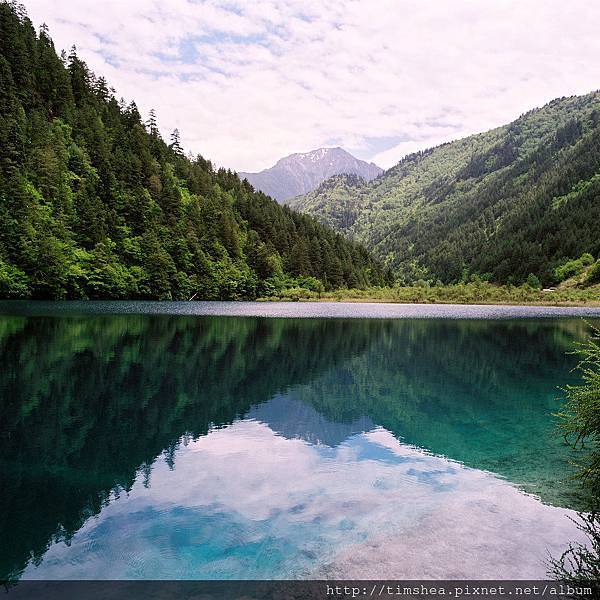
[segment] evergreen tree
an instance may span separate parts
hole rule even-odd
[[[157,124],[156,113],[154,109],[149,110],[149,117],[146,122],[146,126],[149,132],[152,137],[158,137],[158,128]]]
[[[170,141],[171,141],[170,146],[171,149],[178,154],[183,154],[183,150],[180,144],[180,134],[178,129],[176,127],[171,134]]]
[[[117,99],[105,79],[96,76],[79,57],[75,47],[58,57],[46,26],[36,33],[22,6],[0,1],[0,297],[187,299],[195,294],[198,299],[242,299],[301,285],[316,287],[305,276],[342,286],[358,280],[364,286],[384,284],[387,275],[363,247],[343,239],[313,219],[289,210],[240,180],[228,169],[214,169],[211,162],[199,155],[192,160],[184,156],[178,129],[174,130],[168,146],[161,138],[154,109],[144,124],[135,103]],[[320,249],[334,248],[341,264],[334,264],[335,274],[330,274]]]

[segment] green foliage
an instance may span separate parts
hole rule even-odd
[[[595,284],[600,283],[600,258],[593,265],[588,272],[587,277],[587,283],[591,284]]]
[[[27,277],[24,272],[13,265],[7,264],[3,261],[0,260],[0,295],[5,298],[27,298],[30,293]]]
[[[362,289],[344,289],[330,290],[319,293],[306,291],[299,299],[314,300],[359,301],[402,303],[440,303],[463,304],[523,304],[546,305],[580,305],[600,303],[600,288],[596,286],[587,288],[569,288],[544,291],[527,283],[520,286],[499,286],[477,278],[472,282],[449,285],[443,285],[439,282],[431,283],[423,280],[415,282],[412,286],[374,287]],[[264,299],[275,300],[290,298],[289,289],[297,286],[292,279],[285,284],[264,295]]]
[[[600,592],[600,516],[598,512],[598,500],[600,496],[600,330],[594,328],[592,338],[586,343],[579,346],[580,363],[578,369],[583,379],[582,384],[566,386],[567,401],[559,416],[561,420],[561,426],[566,438],[584,456],[579,461],[577,475],[589,492],[592,512],[579,514],[578,528],[588,536],[588,544],[572,544],[560,558],[551,561],[551,573],[558,579],[578,585],[593,585],[597,596]]]
[[[581,385],[571,386],[566,387],[567,401],[560,415],[562,428],[567,439],[571,441],[574,447],[585,449],[585,457],[579,465],[578,475],[589,488],[595,497],[600,498],[600,330],[593,329],[594,336],[587,343],[580,346],[579,351],[581,358],[579,369],[583,381]]]
[[[583,600],[587,598],[596,598],[600,596],[600,514],[596,512],[580,513],[577,528],[584,533],[588,539],[588,544],[577,543],[571,544],[559,559],[550,559],[550,573],[555,579],[565,583],[576,591],[568,597]],[[590,589],[592,593],[583,593],[585,588]]]
[[[348,241],[309,217],[282,207],[228,170],[215,168],[202,155],[190,160],[184,156],[177,129],[166,144],[160,136],[154,110],[145,124],[135,104],[118,102],[103,79],[91,72],[73,48],[65,62],[58,58],[45,27],[37,36],[22,6],[0,1],[0,259],[0,297],[81,298],[214,299],[248,299],[286,287],[285,278],[299,278],[294,285],[310,290],[386,284],[390,277],[362,246]]]
[[[313,277],[307,276],[292,277],[280,274],[267,280],[263,288],[263,297],[280,300],[285,299],[290,299],[294,300],[305,299],[320,298],[325,289],[324,285],[320,280]]]
[[[489,274],[495,283],[521,285],[531,272],[545,285],[555,283],[555,269],[563,264],[566,258],[600,253],[600,91],[583,96],[556,99],[542,108],[528,112],[509,125],[408,156],[377,179],[367,183],[336,177],[325,182],[315,191],[294,200],[294,206],[366,245],[395,272],[398,283],[410,284],[420,279],[432,282],[455,283],[466,281],[471,274]]]
[[[527,278],[526,283],[528,286],[534,289],[541,289],[541,284],[539,279],[535,274],[531,273],[530,273]]]
[[[557,282],[561,282],[569,278],[577,276],[582,274],[586,268],[594,263],[594,257],[588,253],[584,253],[579,259],[571,260],[565,262],[554,270],[554,275]]]
[[[597,190],[600,183],[600,173],[596,173],[588,180],[583,180],[578,182],[569,193],[553,199],[552,206],[553,209],[557,209],[570,201],[577,200],[579,196],[587,193],[591,190],[595,189]]]
[[[302,288],[315,293],[320,294],[324,292],[324,287],[321,281],[313,277],[300,277],[297,281],[298,285]]]
[[[285,201],[288,206],[318,215],[322,222],[334,228],[344,231],[349,230],[354,224],[359,214],[358,206],[354,203],[354,196],[367,185],[365,180],[354,174],[341,174],[332,177],[322,183],[316,191],[306,196],[301,196]]]

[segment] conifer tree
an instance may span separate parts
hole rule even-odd
[[[0,297],[189,299],[194,293],[198,299],[244,299],[298,285],[289,266],[295,260],[297,273],[327,279],[327,270],[309,246],[347,248],[341,253],[344,273],[359,272],[366,286],[384,282],[384,272],[362,247],[347,241],[336,241],[339,236],[309,217],[291,211],[243,183],[230,169],[214,169],[211,162],[199,155],[192,160],[184,155],[177,128],[172,134],[169,146],[160,138],[154,109],[144,125],[135,102],[119,100],[104,78],[95,76],[73,48],[59,59],[46,26],[37,33],[23,10],[13,3],[0,1]]]
[[[171,134],[170,139],[170,148],[178,154],[183,154],[183,150],[180,144],[180,135],[179,131],[176,127]]]

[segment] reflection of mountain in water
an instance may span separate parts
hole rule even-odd
[[[88,517],[99,512],[113,491],[130,489],[138,472],[150,473],[154,459],[162,454],[170,465],[180,439],[204,436],[212,426],[226,424],[246,415],[266,423],[282,435],[335,446],[355,432],[381,425],[405,441],[462,461],[473,467],[494,470],[550,501],[565,502],[546,489],[546,483],[565,478],[567,451],[550,436],[553,425],[547,414],[556,407],[555,386],[565,383],[574,359],[564,356],[573,340],[584,336],[586,326],[578,321],[542,322],[331,320],[107,315],[56,317],[0,317],[0,497],[0,539],[11,539],[11,545],[0,544],[0,577],[19,573],[30,556],[39,557],[53,539],[69,539]]]
[[[0,544],[0,577],[20,572],[30,556],[40,557],[52,539],[69,539],[88,517],[99,512],[113,490],[130,490],[138,471],[149,472],[156,457],[163,453],[170,464],[180,438],[204,436],[213,425],[225,425],[245,414],[250,407],[287,390],[293,384],[308,383],[320,373],[365,350],[380,326],[374,321],[351,322],[272,319],[121,315],[58,318],[0,317],[0,482],[0,539],[12,539],[12,544]]]
[[[295,397],[313,406],[330,420],[348,422],[365,415],[403,441],[478,469],[493,471],[551,504],[574,505],[577,501],[574,484],[568,481],[571,474],[571,451],[559,434],[553,416],[560,404],[558,387],[573,381],[574,357],[566,354],[576,337],[586,335],[586,325],[582,322],[515,321],[511,322],[475,321],[458,323],[449,321],[396,322],[390,334],[377,337],[363,355],[351,358],[335,371],[329,369],[309,383],[295,388]]]
[[[265,423],[271,430],[288,439],[302,439],[312,444],[322,444],[332,447],[336,447],[353,435],[369,431],[375,428],[375,424],[368,417],[362,416],[349,423],[331,421],[311,406],[295,398],[293,393],[287,396],[278,396],[265,403],[255,406],[248,411],[246,418],[255,420]]]

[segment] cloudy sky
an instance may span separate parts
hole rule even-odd
[[[600,2],[588,0],[341,0],[334,2],[302,0],[82,0],[24,0],[34,24],[47,23],[58,50],[76,44],[80,56],[128,101],[134,98],[143,116],[154,106],[163,135],[179,127],[185,148],[236,170],[261,170],[285,155],[325,146],[341,146],[361,158],[371,160],[387,169],[407,153],[499,125],[555,97],[583,93],[600,88]]]

